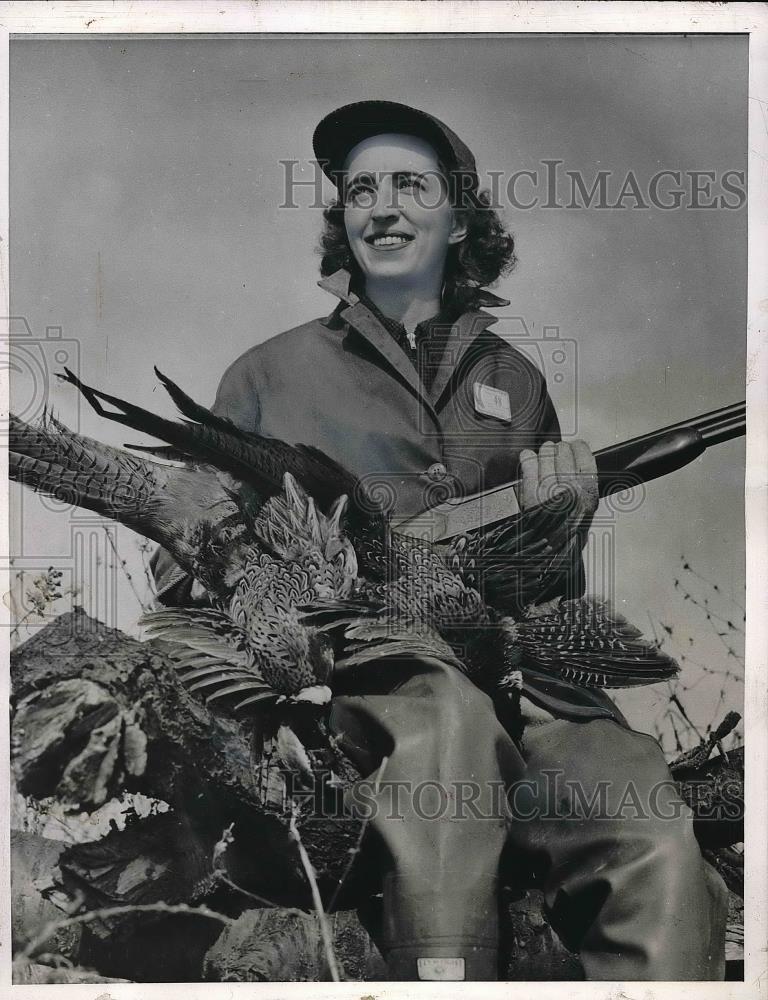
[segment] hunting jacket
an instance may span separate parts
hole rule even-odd
[[[480,308],[467,310],[453,323],[429,391],[425,387],[412,360],[366,304],[350,288],[350,275],[343,269],[318,283],[341,300],[330,316],[311,321],[254,346],[233,363],[222,378],[212,410],[244,429],[295,444],[313,444],[363,480],[371,491],[390,504],[395,516],[413,515],[452,495],[471,494],[515,479],[520,450],[560,439],[559,423],[541,372],[526,356],[491,331],[497,318]],[[152,560],[159,596],[164,603],[178,604],[188,578],[162,549]],[[503,406],[496,411],[478,404],[477,386],[503,391]],[[494,308],[510,303],[484,290],[481,302]]]

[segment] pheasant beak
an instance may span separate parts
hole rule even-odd
[[[358,563],[356,554],[354,548],[349,539],[337,536],[332,536],[326,544],[324,554],[327,561],[332,562],[340,556],[341,556],[345,573],[349,577],[354,580],[358,574]]]
[[[332,562],[338,555],[344,551],[344,547],[341,540],[338,537],[330,538],[325,548],[325,557],[328,562]]]

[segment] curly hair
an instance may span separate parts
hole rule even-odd
[[[505,228],[496,211],[492,209],[490,195],[482,190],[477,196],[477,206],[460,209],[467,224],[467,235],[461,242],[450,247],[446,259],[443,305],[464,309],[474,305],[481,289],[494,283],[503,275],[509,273],[516,263],[513,237]],[[362,276],[348,241],[344,220],[344,203],[340,199],[323,211],[324,227],[317,252],[321,254],[321,275],[325,277],[342,268],[351,272],[354,283],[362,285]]]

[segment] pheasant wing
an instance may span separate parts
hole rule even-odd
[[[472,586],[478,589],[490,604],[501,611],[516,615],[546,592],[558,578],[570,570],[581,548],[579,509],[570,493],[566,491],[548,502],[526,510],[499,524],[458,537],[448,548],[447,561]]]
[[[622,616],[612,611],[606,603],[584,599],[573,601],[561,601],[552,609],[540,614],[530,613],[522,620],[511,626],[511,630],[523,653],[522,665],[524,676],[526,666],[535,671],[583,686],[605,688],[631,687],[656,683],[673,678],[679,670],[677,663],[654,644],[644,639],[639,631]]]
[[[141,620],[151,638],[160,639],[172,645],[173,651],[171,657],[182,684],[191,692],[209,703],[224,700],[234,701],[232,711],[274,701],[277,695],[256,667],[250,654],[247,635],[226,613],[213,609],[207,610],[178,608],[146,613]]]
[[[451,666],[466,673],[465,666],[448,643],[436,632],[420,622],[398,619],[386,616],[376,619],[364,618],[350,623],[344,631],[348,645],[344,655],[336,660],[336,672],[342,672],[346,669],[383,660],[417,659]]]

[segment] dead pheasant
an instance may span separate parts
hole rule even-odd
[[[333,666],[333,647],[327,636],[301,622],[296,608],[320,600],[343,600],[351,594],[358,574],[354,552],[342,533],[341,520],[346,502],[343,497],[335,504],[331,516],[322,515],[289,473],[284,474],[284,495],[271,498],[248,528],[250,543],[232,594],[215,609],[166,609],[145,614],[142,620],[153,637],[163,639],[181,650],[175,655],[185,684],[194,692],[204,694],[209,702],[233,698],[232,709],[237,712],[277,701],[325,703],[332,697],[329,682]]]
[[[73,502],[122,523],[165,546],[177,561],[205,586],[217,606],[209,610],[181,609],[149,613],[146,623],[151,633],[187,650],[179,662],[185,680],[219,699],[240,694],[240,700],[254,698],[249,704],[281,698],[327,700],[332,654],[327,638],[300,623],[293,608],[311,600],[346,597],[356,577],[355,554],[339,529],[344,507],[343,497],[329,518],[317,513],[311,501],[304,501],[289,473],[285,475],[284,500],[276,496],[263,505],[258,524],[249,524],[243,495],[230,475],[210,466],[174,467],[159,464],[75,434],[48,415],[35,428],[12,416],[9,431],[10,477],[34,489]],[[282,549],[277,545],[281,529],[285,538]],[[290,549],[285,532],[294,531]]]
[[[521,691],[544,707],[566,706],[571,715],[608,711],[590,695],[590,689],[653,683],[673,675],[678,667],[618,616],[594,601],[556,602],[541,610],[536,604],[569,565],[579,544],[568,507],[560,500],[528,510],[492,529],[467,534],[445,551],[391,532],[384,516],[348,472],[314,448],[290,445],[243,431],[193,401],[172,382],[157,373],[185,419],[171,421],[84,385],[69,372],[65,375],[103,416],[162,439],[171,449],[142,449],[163,457],[185,458],[186,467],[168,467],[76,435],[49,418],[36,429],[13,419],[11,427],[11,477],[54,495],[67,488],[71,500],[121,522],[161,543],[206,588],[215,604],[210,610],[180,609],[154,612],[146,618],[152,634],[174,645],[183,681],[197,694],[248,713],[276,704],[328,700],[335,655],[337,671],[404,657],[436,658],[466,672],[495,697],[505,715]]]
[[[376,588],[369,603],[316,604],[305,612],[303,620],[317,628],[332,633],[341,629],[345,640],[334,670],[337,674],[370,664],[412,656],[448,663],[466,673],[494,699],[498,715],[516,733],[522,694],[545,711],[574,719],[614,714],[609,704],[593,692],[658,683],[675,675],[677,663],[647,640],[626,619],[612,611],[607,603],[586,599],[572,600],[558,599],[539,606],[532,604],[515,618],[498,613],[437,554],[422,550],[413,557],[413,566],[393,583]]]

